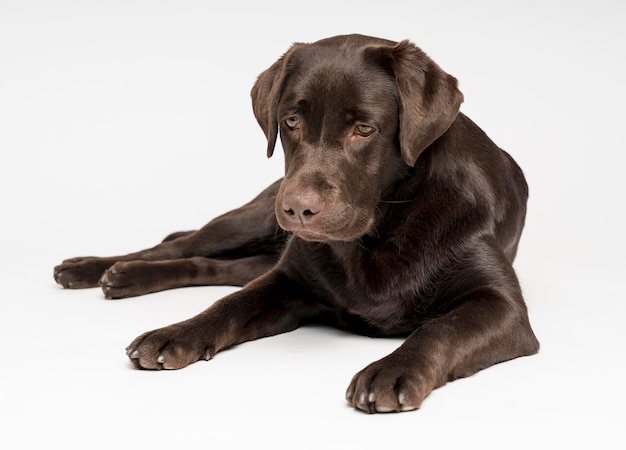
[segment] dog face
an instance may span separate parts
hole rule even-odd
[[[356,70],[352,67],[363,62],[349,54],[339,54],[333,49],[320,56],[318,48],[304,47],[291,58],[292,63],[297,57],[296,68],[285,83],[277,111],[280,133],[286,164],[285,178],[279,191],[276,206],[276,215],[280,226],[307,240],[352,240],[366,233],[373,224],[375,207],[383,187],[402,163],[397,147],[398,109],[394,81],[381,70]],[[345,62],[348,57],[354,58],[350,63]]]
[[[313,44],[296,44],[278,61],[260,76],[252,91],[254,113],[268,139],[268,157],[272,154],[279,133],[285,154],[286,173],[276,200],[276,218],[282,228],[308,241],[350,241],[367,234],[374,226],[376,208],[386,188],[399,179],[415,164],[421,152],[446,131],[457,115],[462,96],[456,87],[456,80],[444,72],[418,48],[407,42],[398,43],[357,35],[326,39]]]

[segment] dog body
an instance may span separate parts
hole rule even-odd
[[[312,44],[294,44],[286,54],[260,76],[252,90],[253,111],[268,140],[269,157],[279,136],[285,153],[285,175],[248,204],[213,220],[198,231],[174,233],[154,248],[123,256],[74,258],[55,268],[55,279],[66,288],[101,286],[107,298],[123,298],[181,286],[227,284],[244,286],[191,319],[140,335],[126,351],[136,368],[177,369],[245,341],[289,331],[307,323],[324,323],[367,336],[407,336],[397,351],[363,369],[351,381],[346,396],[349,404],[368,412],[415,410],[434,388],[502,361],[538,352],[539,345],[531,329],[521,291],[512,267],[525,217],[527,186],[519,166],[458,109],[463,99],[454,80],[414,45],[355,35],[328,38]]]

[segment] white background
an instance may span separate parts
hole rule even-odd
[[[314,1],[56,1],[0,0],[0,183],[1,207],[0,278],[0,444],[5,448],[168,448],[243,448],[261,443],[269,448],[581,448],[624,448],[626,268],[624,263],[625,151],[626,8],[620,0],[566,1]],[[399,40],[409,37],[459,80],[466,99],[462,109],[518,160],[532,189],[527,224],[516,265],[542,351],[538,355],[502,364],[434,391],[417,412],[371,416],[353,411],[342,399],[352,374],[399,346],[398,340],[371,340],[317,327],[247,344],[177,372],[134,371],[124,355],[124,348],[138,333],[192,316],[232,288],[188,288],[119,301],[105,301],[100,290],[64,291],[52,279],[52,267],[70,256],[121,254],[153,245],[171,231],[196,228],[228,209],[239,206],[282,173],[281,156],[265,159],[265,140],[252,115],[249,92],[255,78],[295,41],[309,42],[332,35],[356,32]]]

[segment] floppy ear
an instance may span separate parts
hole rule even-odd
[[[369,47],[366,51],[393,74],[397,88],[399,105],[399,124],[400,144],[403,160],[410,166],[414,166],[420,154],[448,129],[457,116],[463,96],[457,87],[457,80],[444,71],[421,50],[413,44],[406,40],[392,46]]]
[[[251,91],[252,103],[254,114],[268,141],[267,154],[268,158],[272,156],[277,138],[278,134],[278,126],[277,111],[281,93],[283,86],[289,67],[289,60],[296,49],[303,44],[293,44],[291,48],[276,62],[269,68],[260,74]]]

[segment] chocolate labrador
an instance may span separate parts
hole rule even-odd
[[[348,403],[369,413],[415,410],[433,389],[499,362],[538,352],[539,344],[531,328],[521,290],[512,266],[524,223],[528,188],[521,170],[509,155],[495,145],[479,127],[459,111],[463,98],[456,81],[413,44],[350,34],[307,44],[294,44],[279,60],[259,76],[251,92],[254,113],[268,140],[267,155],[271,156],[279,136],[285,153],[285,175],[248,204],[217,218],[197,231],[174,233],[153,248],[123,256],[103,258],[91,257],[68,259],[54,269],[55,280],[67,289],[101,286],[107,298],[123,298],[189,285],[233,285],[244,286],[191,319],[139,335],[127,348],[127,355],[138,369],[179,369],[243,342],[293,330],[304,324],[321,323],[369,336],[406,336],[406,340],[396,351],[356,373],[346,392]]]

